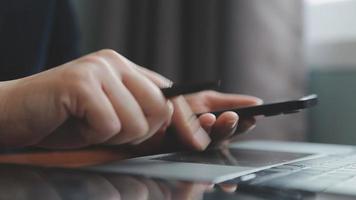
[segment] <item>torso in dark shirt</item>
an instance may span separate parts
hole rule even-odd
[[[76,23],[71,6],[67,0],[2,0],[0,3],[0,81],[14,79],[30,75],[58,65],[70,60],[78,56],[78,33]]]

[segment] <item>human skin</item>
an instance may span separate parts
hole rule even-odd
[[[179,140],[183,145],[196,150],[204,150],[211,141],[210,133],[221,134],[237,126],[238,116],[232,112],[225,112],[217,118],[209,113],[201,115],[198,120],[193,113],[251,105],[261,104],[261,100],[250,96],[227,94],[209,91],[167,99],[163,95],[159,88],[170,86],[172,82],[160,75],[139,66],[112,50],[101,50],[49,70],[27,77],[10,81],[0,82],[0,147],[13,147],[36,146],[51,148],[77,148],[97,144],[124,144],[137,145],[146,141],[156,134],[165,130],[168,126],[172,125],[176,127]]]

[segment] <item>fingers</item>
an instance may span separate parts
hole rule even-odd
[[[184,97],[178,97],[171,101],[173,102],[174,110],[172,121],[176,128],[178,136],[181,140],[183,144],[191,148],[198,150],[203,150],[207,147],[211,140],[208,134],[210,131],[215,121],[215,116],[211,114],[202,115],[199,119],[196,118],[190,107],[187,103]],[[147,77],[157,85],[162,88],[171,86],[172,82],[168,79],[156,73],[136,65],[136,69]]]
[[[214,111],[226,109],[231,109],[239,107],[243,107],[262,104],[263,101],[260,99],[252,96],[233,94],[229,94],[213,91],[204,91],[195,94],[187,95],[185,97],[195,113],[209,112]]]
[[[252,96],[233,94],[229,94],[217,92],[209,92],[206,98],[211,102],[209,102],[210,108],[215,110],[216,109],[232,108],[238,106],[238,107],[242,107],[261,104],[264,102],[260,99]]]
[[[180,96],[173,99],[172,102],[174,106],[174,112],[172,120],[177,130],[178,136],[181,139],[182,143],[191,148],[198,150],[203,150],[210,144],[211,140],[207,133],[200,125],[199,121],[194,114],[185,100],[183,96]]]
[[[243,107],[261,104],[262,100],[258,98],[250,96],[244,95],[228,94],[212,91],[205,91],[194,94],[186,95],[187,101],[195,113],[205,113],[199,117],[207,116],[208,112],[227,109],[225,110],[241,107]],[[209,124],[205,118],[200,119],[202,125],[206,130],[210,131],[210,136],[214,142],[219,142],[223,140],[229,139],[236,132],[240,133],[244,132],[253,128],[255,123],[255,118],[245,119],[241,120],[241,124],[238,124],[238,120],[239,118],[237,114],[231,111],[227,111],[218,116],[212,128],[210,127],[206,128],[204,124]]]
[[[235,133],[238,123],[238,119],[239,119],[238,115],[234,112],[228,111],[229,112],[225,112],[218,117],[213,127],[213,129],[210,135],[211,138],[215,141],[222,141],[220,140],[226,139],[233,135]]]
[[[250,96],[244,95],[228,94],[212,91],[205,91],[195,94],[187,95],[187,100],[189,104],[195,113],[207,112],[209,111],[233,108],[240,107],[244,107],[254,105],[262,104],[262,100],[258,98]],[[226,139],[230,137],[236,132],[241,133],[251,129],[254,127],[255,121],[254,119],[246,119],[242,120],[241,124],[237,125],[238,117],[236,113],[230,112],[222,114],[217,120],[214,115],[210,113],[206,113],[200,116],[199,120],[202,127],[210,136],[214,141],[220,141]],[[148,76],[152,80],[156,83],[164,84],[167,80],[159,75],[146,69],[140,68],[139,67],[139,71]],[[186,136],[184,133],[181,135]]]
[[[208,133],[215,145],[225,145],[230,141],[235,141],[238,135],[251,131],[256,125],[256,119],[252,117],[248,118],[243,118],[239,119],[238,115],[235,112],[229,111],[222,113],[216,120],[214,115],[210,113],[206,113],[200,116],[199,119],[202,126]]]
[[[111,137],[117,133],[122,130],[122,125],[117,115],[116,114],[113,106],[104,92],[101,88],[93,87],[95,88],[91,88],[92,91],[83,92],[83,96],[80,96],[79,102],[85,102],[86,104],[84,108],[85,115],[84,118],[87,119],[88,124],[82,124],[80,132],[89,144],[101,143],[107,140]]]
[[[112,50],[104,50],[85,57],[83,62],[77,61],[68,64],[67,68],[76,71],[79,76],[69,76],[74,80],[79,79],[79,86],[74,84],[73,88],[66,88],[71,91],[71,103],[68,107],[70,112],[67,116],[75,118],[67,121],[57,128],[63,131],[54,130],[52,135],[45,139],[45,143],[55,144],[62,140],[68,140],[69,146],[74,147],[98,143],[121,144],[127,143],[138,144],[145,141],[160,130],[165,129],[171,120],[176,128],[179,137],[184,145],[197,150],[203,150],[211,143],[210,132],[212,138],[225,138],[235,130],[238,117],[233,113],[225,113],[217,119],[211,114],[204,114],[197,118],[194,113],[257,104],[262,103],[258,98],[241,95],[235,95],[209,91],[187,96],[188,104],[184,97],[176,97],[170,102],[164,97],[159,87],[171,86],[172,82],[158,74],[142,68],[136,65]]]
[[[109,97],[122,123],[122,131],[114,137],[108,142],[113,144],[132,143],[137,144],[151,137],[162,126],[169,121],[173,112],[171,103],[167,101],[158,87],[150,80],[136,70],[135,64],[134,64],[125,58],[114,52],[105,50],[107,51],[99,51],[97,54],[104,57],[109,66],[112,66],[103,77],[104,86]],[[141,121],[146,122],[147,126],[145,128]],[[112,74],[111,79],[106,77],[110,76],[110,72]],[[141,126],[141,129],[136,129]]]
[[[174,109],[172,121],[176,128],[178,136],[182,141],[183,144],[191,148],[198,150],[203,150],[207,147],[211,140],[207,132],[211,132],[210,131],[215,121],[215,116],[211,114],[202,115],[198,120],[183,97],[179,97],[172,100]],[[156,73],[141,67],[135,65],[135,68],[158,86],[162,88],[171,86],[172,82],[168,79]],[[202,127],[200,124],[201,121]]]
[[[145,137],[149,129],[149,125],[147,120],[142,110],[140,105],[132,94],[121,81],[118,80],[114,77],[108,77],[104,83],[103,88],[105,91],[119,118],[122,125],[122,129],[116,135],[110,139],[107,143],[120,144],[127,143],[140,138]]]
[[[52,134],[43,140],[40,145],[54,148],[59,147],[72,148],[85,146],[93,144],[104,143],[116,144],[133,143],[137,144],[149,138],[162,127],[169,123],[173,111],[171,102],[166,100],[160,90],[154,83],[139,72],[134,68],[132,63],[115,52],[110,50],[103,50],[70,63],[56,71],[62,72],[61,87],[63,84],[63,93],[69,93],[67,101],[63,103],[68,116],[67,120],[53,131]],[[58,99],[67,99],[61,97]]]
[[[200,125],[199,121],[191,110],[189,106],[186,102],[183,97],[179,97],[172,100],[174,110],[172,120],[177,130],[178,136],[182,141],[183,144],[191,148],[198,150],[204,150],[208,145],[211,141],[207,133]],[[165,116],[166,122],[170,119],[171,113],[167,113],[163,114],[160,110],[173,110],[171,109],[167,109],[167,103],[161,103],[157,106],[150,104],[150,96],[153,93],[147,93],[147,91],[153,92],[151,91],[153,90],[147,87],[153,87],[146,79],[142,77],[138,78],[138,74],[134,74],[128,73],[127,77],[132,76],[132,77],[126,80],[124,75],[123,79],[125,84],[130,90],[136,98],[136,100],[140,102],[140,98],[142,100],[141,105],[146,115],[152,112],[152,116],[157,115]],[[167,79],[158,74],[142,68],[132,63],[126,59],[123,60],[129,65],[133,66],[134,70],[136,70],[153,82],[160,87],[166,87],[171,85],[173,83]],[[158,125],[152,128],[153,131],[148,134],[148,138],[156,131],[167,123],[154,123]],[[140,89],[136,88],[139,81],[146,87]],[[162,95],[160,91],[155,91],[158,97],[158,94]],[[162,109],[162,105],[166,106],[166,108]],[[142,139],[137,141],[140,142],[147,138]],[[156,100],[152,100],[153,103]]]
[[[202,127],[209,135],[211,131],[214,124],[215,124],[216,120],[216,118],[214,114],[210,113],[206,113],[204,114],[200,116],[199,115],[199,120]]]
[[[145,140],[151,137],[159,128],[163,126],[163,124],[170,120],[173,113],[173,107],[171,102],[166,100],[159,88],[152,82],[144,76],[138,73],[130,73],[125,76],[123,80],[126,86],[131,92],[135,97],[135,98],[140,105],[144,113],[149,125],[149,130],[145,137],[144,137],[136,141],[135,140],[135,144],[140,143]]]

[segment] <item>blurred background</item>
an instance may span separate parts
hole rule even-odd
[[[257,127],[249,134],[240,137],[241,140],[250,139],[268,139],[356,144],[356,105],[353,100],[356,95],[356,22],[356,0],[218,0],[72,0],[80,27],[81,35],[81,49],[83,54],[104,48],[114,49],[138,64],[158,72],[177,82],[193,82],[203,80],[222,80],[222,91],[249,94],[257,96],[268,102],[298,98],[309,93],[317,93],[320,98],[320,105],[312,111],[291,115],[259,119]]]
[[[356,144],[356,106],[355,102],[356,94],[356,20],[356,0],[310,0],[306,2],[305,11],[305,24],[304,28],[305,36],[305,59],[308,71],[309,80],[308,85],[309,90],[318,94],[321,99],[320,105],[311,114],[308,123],[308,139],[312,141],[331,143],[335,143]]]

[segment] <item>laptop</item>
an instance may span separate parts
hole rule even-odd
[[[270,141],[246,141],[232,144],[228,147],[222,148],[210,149],[204,152],[184,152],[156,155],[136,158],[87,167],[86,170],[90,170],[106,172],[121,173],[151,177],[156,178],[219,183],[230,183],[237,184],[241,187],[268,188],[283,190],[309,191],[319,193],[341,194],[345,195],[356,196],[356,146],[292,142]]]

